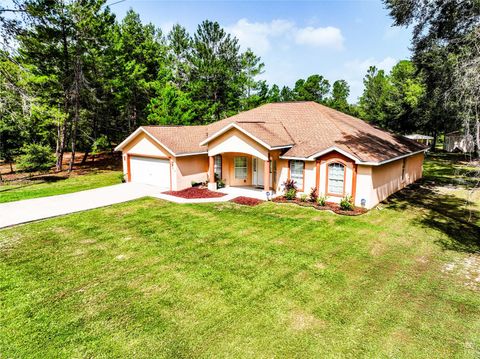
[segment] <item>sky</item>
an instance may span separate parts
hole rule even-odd
[[[174,1],[152,0],[128,0],[115,4],[116,0],[110,0],[111,9],[120,20],[130,8],[139,13],[143,22],[150,22],[167,33],[176,22],[182,25],[191,33],[195,32],[197,25],[206,19],[219,22],[226,30],[237,37],[243,50],[250,48],[261,57],[265,65],[265,72],[259,76],[270,84],[293,86],[296,80],[314,74],[324,75],[332,84],[335,80],[345,79],[351,87],[350,102],[356,102],[363,91],[363,78],[369,66],[374,65],[388,72],[397,61],[411,57],[409,49],[411,33],[410,29],[394,27],[386,9],[380,0],[348,0],[272,1]]]

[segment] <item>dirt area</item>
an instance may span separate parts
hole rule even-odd
[[[242,196],[238,196],[230,201],[241,205],[254,206],[258,205],[265,202],[259,199]]]
[[[6,163],[0,162],[0,173],[4,182],[8,182],[19,183],[35,181],[53,182],[58,180],[67,178],[71,176],[82,175],[103,170],[121,170],[122,166],[121,157],[121,153],[105,153],[93,156],[94,155],[88,155],[86,161],[82,163],[84,155],[85,154],[76,152],[75,163],[72,173],[67,171],[69,162],[71,157],[71,153],[65,153],[63,161],[63,171],[57,173],[54,168],[47,172],[33,172],[29,173],[21,172],[17,172],[15,164],[10,165]],[[13,167],[13,173],[11,170]]]
[[[459,258],[452,262],[448,263],[442,268],[442,272],[446,274],[453,275],[457,276],[463,283],[467,287],[475,291],[480,291],[480,256],[477,254],[472,254],[465,258]]]
[[[225,194],[211,191],[205,188],[192,187],[183,190],[177,191],[170,191],[162,192],[165,194],[174,196],[187,199],[210,198],[216,198],[225,196]]]

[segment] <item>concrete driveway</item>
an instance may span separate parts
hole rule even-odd
[[[146,196],[157,196],[166,189],[149,185],[136,183],[129,183],[127,184],[121,184],[68,194],[46,197],[25,200],[0,204],[0,228],[8,227],[14,225],[33,221],[57,216],[91,209],[128,201],[140,198]]]

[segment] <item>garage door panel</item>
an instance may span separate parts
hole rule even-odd
[[[170,164],[169,160],[135,156],[130,156],[130,172],[131,182],[143,183],[168,188],[170,187]]]

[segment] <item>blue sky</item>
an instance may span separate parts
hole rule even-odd
[[[193,33],[200,22],[206,19],[217,21],[230,32],[237,36],[243,49],[252,48],[256,54],[261,56],[265,66],[265,72],[260,76],[270,84],[292,86],[298,78],[305,78],[312,74],[321,74],[332,82],[340,78],[347,80],[351,88],[350,101],[356,101],[363,88],[362,80],[369,65],[375,65],[388,71],[398,60],[408,58],[410,54],[409,48],[410,30],[403,28],[393,28],[391,20],[381,1],[377,0],[297,1],[169,1],[147,0],[127,0],[110,7],[120,20],[129,8],[138,12],[144,22],[150,22],[161,28],[164,32],[168,32],[174,23],[179,23]]]

